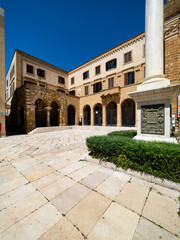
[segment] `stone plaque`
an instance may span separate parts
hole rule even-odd
[[[164,135],[164,109],[165,105],[164,104],[161,104],[157,105],[153,105],[141,106],[141,133],[144,134],[149,134]]]

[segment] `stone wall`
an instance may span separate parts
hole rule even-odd
[[[75,124],[78,124],[79,108],[79,98],[77,97],[67,95],[67,94],[48,89],[38,86],[27,83],[16,89],[12,100],[11,113],[7,119],[7,123],[8,131],[15,131],[22,133],[27,133],[36,128],[35,112],[36,104],[36,100],[41,99],[45,104],[46,110],[50,112],[52,102],[57,103],[59,112],[59,125],[62,126],[68,125],[68,106],[71,105],[75,106],[76,116]],[[22,108],[24,113],[24,125],[21,124],[21,114]]]

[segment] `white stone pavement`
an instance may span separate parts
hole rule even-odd
[[[7,240],[79,240],[83,239],[96,240],[157,240],[161,239],[166,240],[176,240],[180,239],[180,229],[179,202],[180,192],[156,185],[131,176],[125,173],[106,168],[91,162],[83,161],[83,157],[87,152],[85,141],[86,137],[94,135],[102,135],[118,128],[90,127],[74,127],[73,129],[9,137],[0,139],[0,240]]]

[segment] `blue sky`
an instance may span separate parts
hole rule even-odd
[[[11,59],[16,48],[68,71],[74,68],[121,43],[138,34],[145,30],[145,0],[129,0],[127,1],[117,0],[53,0],[49,1],[45,0],[0,0],[0,6],[5,9],[5,26],[6,60],[6,73]]]

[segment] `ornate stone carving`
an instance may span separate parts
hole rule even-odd
[[[154,105],[142,106],[141,109],[141,133],[145,134],[149,134],[164,135],[164,105],[162,104],[157,104],[159,105]]]
[[[178,34],[180,22],[180,15],[179,15],[175,17],[170,19],[171,20],[166,21],[164,25],[164,33],[165,39],[166,39]]]

